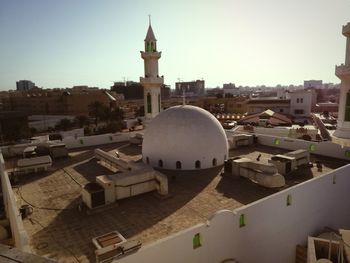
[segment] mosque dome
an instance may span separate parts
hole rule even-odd
[[[224,130],[218,120],[211,114],[207,111],[198,107],[186,105],[172,107],[158,114],[150,123],[146,128],[143,140],[142,149],[143,161],[154,167],[166,169],[180,169],[185,170],[204,169],[218,166],[223,164],[228,155],[228,147],[227,138]]]

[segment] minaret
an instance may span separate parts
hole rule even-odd
[[[146,122],[150,120],[156,116],[161,110],[161,93],[160,95],[161,86],[164,82],[163,76],[160,78],[158,71],[158,60],[161,56],[161,52],[157,52],[157,41],[154,35],[151,25],[151,22],[149,18],[149,25],[146,37],[144,41],[145,43],[145,51],[141,51],[141,56],[144,60],[144,77],[140,77],[140,81],[144,89],[144,105]]]
[[[343,26],[342,33],[346,38],[347,36],[346,51],[345,64],[341,64],[340,66],[336,66],[335,73],[337,77],[341,79],[340,93],[339,104],[338,116],[337,129],[334,133],[334,136],[342,138],[350,138],[350,21],[347,25]]]

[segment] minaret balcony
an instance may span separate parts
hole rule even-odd
[[[343,79],[350,79],[350,66],[342,64],[340,65],[335,67],[335,74],[338,78]]]
[[[342,33],[344,36],[349,37],[350,37],[350,22],[348,23],[347,24],[343,26]]]
[[[164,78],[162,77],[154,77],[150,76],[152,77],[140,77],[140,80],[141,84],[155,84],[160,85],[164,84]]]
[[[159,59],[161,56],[161,52],[147,52],[141,51],[141,57],[144,59],[150,59],[148,58],[153,59],[151,58],[155,59]]]

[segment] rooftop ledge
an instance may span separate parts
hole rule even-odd
[[[350,37],[350,22],[348,23],[347,24],[343,26],[342,33],[344,36]]]
[[[343,78],[350,78],[350,66],[345,65],[343,64],[340,65],[335,67],[335,75],[340,78],[342,79]]]

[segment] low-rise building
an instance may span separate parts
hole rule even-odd
[[[119,98],[116,93],[104,90],[87,88],[83,89],[52,89],[54,90],[46,89],[32,88],[31,90],[22,92],[18,91],[10,92],[2,96],[1,101],[3,104],[3,109],[7,111],[16,111],[23,112],[29,115],[88,115],[89,111],[89,105],[97,101],[108,107],[114,106]]]
[[[203,80],[195,80],[197,81],[181,82],[176,82],[175,85],[175,94],[181,96],[185,91],[185,95],[188,96],[195,96],[204,95],[205,93],[205,81]]]

